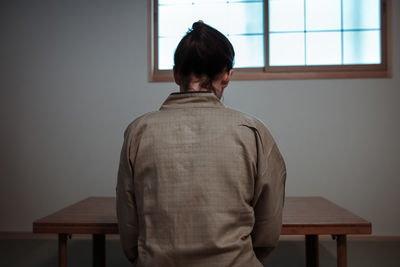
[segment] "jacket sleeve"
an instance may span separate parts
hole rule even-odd
[[[121,244],[124,252],[130,262],[134,262],[136,259],[138,254],[137,250],[138,236],[138,218],[134,190],[134,171],[132,161],[130,157],[130,151],[131,147],[130,142],[131,139],[127,129],[124,136],[124,141],[121,153],[118,174],[116,192],[116,207],[118,222]]]
[[[254,252],[257,258],[261,261],[273,250],[279,240],[282,224],[282,212],[284,203],[285,191],[286,170],[284,161],[280,153],[278,148],[266,129],[256,133],[257,143],[257,175],[254,187],[253,205],[255,216],[255,223],[251,234]]]

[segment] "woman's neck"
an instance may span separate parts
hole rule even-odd
[[[180,91],[182,92],[186,92],[207,91],[212,91],[219,99],[222,97],[223,89],[221,82],[223,77],[222,75],[213,81],[212,81],[210,85],[208,85],[212,88],[208,88],[204,87],[205,81],[204,83],[204,78],[199,78],[192,75],[189,82],[185,84],[183,83],[180,84]]]

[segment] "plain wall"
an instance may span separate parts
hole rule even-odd
[[[114,196],[117,169],[124,128],[137,116],[158,108],[166,97],[178,88],[172,83],[148,83],[147,71],[147,1],[0,1],[0,121],[1,125],[0,176],[0,231],[32,231],[32,221],[89,196]],[[393,78],[367,79],[283,80],[267,81],[233,81],[225,92],[224,104],[260,118],[270,128],[288,165],[287,196],[323,196],[372,222],[374,235],[400,235],[400,141],[400,113],[399,52],[400,2],[393,1],[392,18]]]

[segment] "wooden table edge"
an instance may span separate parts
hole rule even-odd
[[[97,225],[91,224],[79,224],[78,226],[73,224],[55,224],[47,223],[49,224],[37,223],[33,223],[33,233],[48,233],[57,234],[61,233],[76,234],[119,234],[118,228],[117,224],[111,224],[107,225],[101,224]]]
[[[344,225],[333,224],[319,225],[321,224],[313,225],[282,225],[281,235],[308,235],[306,234],[313,235],[350,235],[348,234],[357,235],[363,234],[367,235],[372,234],[372,224],[368,222],[364,224],[342,224]]]

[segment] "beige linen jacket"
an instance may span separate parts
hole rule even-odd
[[[120,159],[117,187],[117,213],[122,246],[127,257],[136,267],[255,267],[262,266],[260,261],[275,247],[281,231],[286,171],[283,159],[272,137],[261,121],[240,112],[225,107],[213,93],[208,92],[172,93],[158,111],[148,113],[138,118],[129,125],[126,131]]]

